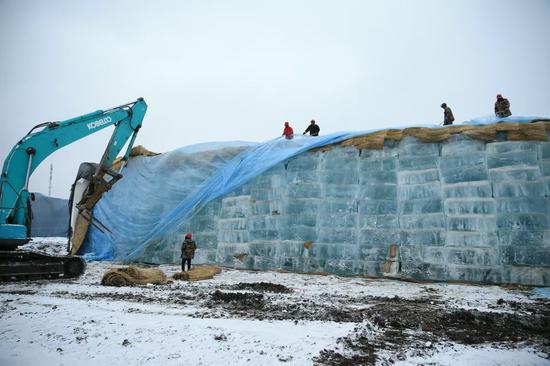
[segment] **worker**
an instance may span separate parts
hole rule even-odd
[[[315,120],[311,120],[310,123],[310,124],[307,128],[303,133],[304,135],[309,132],[310,134],[310,136],[318,136],[319,134],[320,129],[318,125],[316,124]]]
[[[185,270],[185,265],[187,262],[187,270],[191,270],[191,261],[194,257],[194,254],[197,247],[195,242],[192,238],[192,233],[187,233],[181,247],[182,269],[183,273]]]
[[[443,125],[452,125],[453,120],[454,122],[454,117],[451,109],[447,105],[446,103],[442,103],[440,107],[444,109],[444,118]]]
[[[294,135],[293,130],[288,121],[285,121],[284,125],[285,127],[282,135],[285,136],[286,139],[293,139]]]
[[[496,98],[497,98],[494,108],[496,116],[502,118],[511,116],[512,114],[510,110],[510,105],[509,101],[500,94],[497,94]]]

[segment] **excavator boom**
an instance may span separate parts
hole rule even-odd
[[[92,178],[87,194],[78,204],[79,210],[85,211],[83,217],[90,217],[93,206],[101,197],[122,176],[111,170],[112,163],[123,148],[128,144],[122,160],[127,161],[148,106],[142,97],[133,102],[105,110],[101,110],[64,121],[48,122],[37,125],[13,147],[4,162],[0,183],[0,278],[10,277],[9,268],[24,268],[21,272],[31,276],[32,265],[17,266],[22,256],[6,255],[7,251],[11,251],[30,240],[31,219],[28,187],[30,178],[37,166],[50,155],[65,146],[110,126],[115,126],[112,136]],[[63,264],[55,264],[56,256],[46,259],[49,268],[63,268]],[[76,264],[64,266],[71,269],[71,276],[74,276]],[[39,262],[36,256],[32,256],[31,261]],[[42,266],[42,271],[47,267]]]

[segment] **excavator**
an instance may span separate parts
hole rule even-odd
[[[127,162],[148,106],[141,97],[132,102],[105,110],[101,110],[63,121],[41,123],[31,129],[11,150],[4,162],[0,183],[0,281],[69,278],[75,278],[84,273],[86,265],[82,258],[74,254],[84,239],[88,226],[92,224],[102,231],[109,230],[107,226],[93,218],[92,209],[102,196],[106,192],[123,176],[119,172]],[[51,154],[67,145],[106,128],[110,126],[116,126],[99,164],[93,164],[95,169],[89,177],[88,182],[79,197],[75,197],[73,208],[77,210],[75,220],[71,219],[79,227],[76,247],[74,242],[69,255],[50,255],[16,248],[31,241],[30,232],[32,217],[30,205],[31,194],[28,190],[30,177],[38,165]],[[118,172],[112,169],[113,163],[128,141],[128,145]]]

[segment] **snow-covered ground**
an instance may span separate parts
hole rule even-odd
[[[106,270],[120,264],[96,262],[88,264],[85,275],[75,280],[0,283],[0,365],[88,365],[95,364],[122,365],[272,365],[281,364],[304,365],[318,364],[475,365],[550,365],[548,350],[542,343],[540,333],[527,334],[521,329],[497,329],[494,335],[489,328],[470,339],[461,334],[434,327],[427,318],[415,324],[417,314],[431,314],[451,322],[443,326],[454,327],[453,314],[474,314],[481,329],[488,314],[496,317],[488,320],[496,328],[516,323],[513,317],[525,316],[527,320],[548,322],[549,300],[535,299],[529,289],[451,284],[423,284],[384,280],[271,272],[256,272],[225,269],[213,279],[195,282],[175,281],[170,285],[117,288],[100,286],[100,281]],[[351,361],[354,354],[366,355],[365,348],[375,356],[367,362],[365,357]],[[159,266],[169,277],[178,270],[177,266]],[[41,244],[35,243],[30,247],[37,248]]]

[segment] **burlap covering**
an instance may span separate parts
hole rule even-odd
[[[145,157],[160,155],[159,153],[156,153],[149,150],[143,146],[142,145],[138,145],[133,147],[129,156],[131,157],[140,156],[147,156]]]
[[[153,268],[141,268],[133,266],[128,266],[130,267],[112,269],[108,270],[104,275],[102,279],[101,284],[105,286],[126,286],[150,284],[165,284],[169,282],[168,278],[161,270]]]
[[[129,155],[131,157],[142,156],[146,156],[146,157],[159,155],[161,154],[150,151],[143,146],[142,145],[138,145],[138,146],[133,147]],[[117,157],[114,161],[112,166],[112,170],[119,171],[121,166],[123,162],[122,157]]]
[[[463,134],[475,139],[486,141],[495,141],[499,132],[505,133],[505,138],[510,141],[548,141],[547,131],[550,131],[550,121],[546,120],[542,121],[529,123],[521,123],[505,122],[487,125],[454,125],[441,128],[435,128],[413,127],[400,130],[396,129],[391,129],[379,131],[370,134],[349,139],[336,144],[324,146],[313,151],[328,151],[334,146],[353,146],[359,149],[383,149],[385,140],[390,140],[399,141],[408,136],[415,137],[425,143],[435,143],[444,141],[450,138],[454,134]]]
[[[214,265],[201,265],[192,267],[190,271],[184,272],[178,272],[173,275],[173,279],[178,280],[194,281],[210,279],[221,272],[221,267]]]

